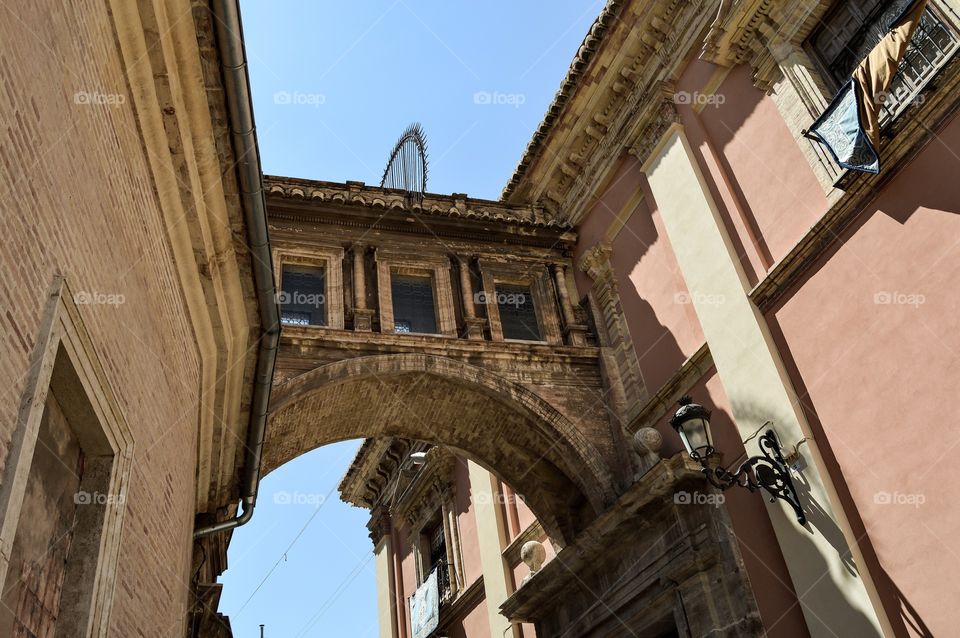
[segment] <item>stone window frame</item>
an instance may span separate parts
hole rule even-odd
[[[484,304],[486,311],[492,341],[535,344],[563,345],[563,339],[558,312],[558,306],[549,270],[549,266],[546,262],[523,265],[493,264],[479,258],[484,296],[494,302]],[[504,339],[496,296],[496,284],[527,286],[531,291],[541,336],[539,340]]]
[[[396,497],[393,512],[406,530],[406,544],[413,552],[416,587],[420,587],[429,574],[429,540],[424,534],[431,527],[438,523],[442,526],[446,545],[446,560],[450,586],[448,596],[442,602],[455,600],[466,592],[467,586],[465,578],[459,523],[457,518],[455,469],[458,459],[450,452],[440,447],[434,447],[429,450],[426,464],[404,489]]]
[[[345,325],[344,293],[343,284],[343,269],[344,249],[339,246],[320,246],[305,248],[282,247],[273,249],[273,261],[275,265],[275,282],[276,290],[281,291],[283,271],[285,265],[292,265],[322,267],[325,273],[325,315],[326,325],[304,325],[284,324],[285,328],[296,328],[310,330],[343,330]]]
[[[851,175],[851,171],[839,167],[824,147],[814,140],[805,137],[804,132],[828,107],[836,92],[828,88],[833,81],[827,79],[821,64],[809,49],[807,43],[822,19],[833,7],[836,0],[820,0],[811,8],[809,3],[794,0],[782,3],[778,10],[776,22],[768,15],[758,15],[754,22],[759,25],[751,37],[756,45],[744,49],[754,54],[750,60],[735,59],[731,62],[749,62],[754,69],[754,84],[770,95],[825,192],[833,201],[843,196],[843,190],[838,188]],[[931,0],[928,10],[935,9],[956,31],[960,32],[960,22],[957,18],[959,3],[954,0]],[[901,110],[888,126],[905,127],[904,120],[927,119],[920,112],[923,100],[913,100],[913,104]],[[937,71],[925,80],[917,95],[923,95],[931,81],[938,76],[959,54],[955,51]]]
[[[451,262],[447,257],[412,257],[408,255],[377,248],[374,255],[377,269],[377,287],[381,333],[395,334],[392,294],[392,275],[397,274],[429,277],[432,283],[437,333],[403,333],[404,335],[421,336],[458,337],[454,308],[454,292],[452,287],[450,270]]]
[[[79,511],[73,548],[93,548],[69,559],[59,609],[71,608],[70,621],[79,623],[85,627],[58,626],[57,636],[66,631],[88,636],[107,636],[119,561],[120,543],[135,442],[82,321],[72,294],[63,277],[57,276],[51,287],[39,334],[31,359],[26,388],[20,404],[16,428],[13,433],[0,488],[0,587],[6,587],[11,553],[14,544],[39,433],[49,394],[56,389],[85,458],[85,466],[78,493],[97,494],[98,499]]]

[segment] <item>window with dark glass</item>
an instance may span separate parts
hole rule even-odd
[[[322,267],[297,265],[285,265],[282,270],[280,303],[281,307],[281,323],[295,325],[308,325],[321,326],[326,325],[325,304],[325,271]]]
[[[391,278],[391,288],[395,333],[420,333],[433,334],[437,332],[437,323],[434,302],[432,279],[428,276],[393,274]]]
[[[441,598],[450,590],[450,575],[447,563],[446,541],[442,523],[437,522],[426,534],[429,545],[429,566],[427,573],[437,570],[438,588]]]
[[[497,284],[495,289],[497,297],[496,301],[500,315],[501,327],[504,339],[539,341],[542,339],[530,287],[526,286],[506,284]]]
[[[843,0],[835,5],[808,40],[809,46],[827,72],[827,80],[835,90],[848,81],[859,64],[886,34],[888,26],[909,4],[908,0]],[[910,44],[888,95],[884,96],[880,117],[881,126],[890,121],[915,97],[925,83],[955,52],[960,41],[955,27],[947,21],[931,3],[925,12]]]

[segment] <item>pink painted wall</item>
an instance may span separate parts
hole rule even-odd
[[[468,586],[483,574],[479,545],[479,538],[470,485],[467,461],[457,460],[455,473],[456,479],[456,493],[455,498],[461,543],[461,552],[464,568],[465,586]]]
[[[737,488],[723,492],[724,505],[730,518],[739,547],[767,635],[773,638],[802,638],[809,635],[800,605],[761,495]],[[730,404],[716,370],[712,368],[691,391],[691,396],[712,410],[711,429],[717,450],[721,452],[725,464],[735,466],[747,456],[739,432],[732,418]],[[659,428],[665,440],[664,453],[671,453],[680,449],[679,436],[664,422]]]
[[[955,150],[960,147],[960,119],[954,119],[918,156],[882,190],[836,247],[771,315],[784,355],[813,426],[820,431],[821,444],[835,460],[862,528],[875,551],[888,609],[902,611],[904,626],[926,626],[934,636],[956,633],[957,611],[943,596],[960,592],[960,555],[954,542],[960,519],[953,488],[958,484],[954,467],[960,445],[960,432],[954,422],[952,404],[960,383],[960,296],[956,293],[960,274],[960,161]]]
[[[644,192],[644,199],[638,204],[613,242],[611,260],[616,277],[623,311],[629,322],[631,336],[647,390],[652,393],[657,391],[705,341],[682,276],[665,234],[658,211],[649,205],[653,200],[638,162],[631,156],[625,156],[597,203],[578,228],[579,237],[575,252],[575,259],[604,239],[606,231],[639,189]],[[584,274],[579,272],[577,284],[581,294],[586,294],[593,282]]]
[[[718,201],[744,250],[744,255],[754,275],[765,273],[770,266],[782,258],[805,233],[827,211],[827,202],[822,188],[798,145],[810,142],[794,140],[775,102],[753,85],[750,65],[740,65],[728,74],[716,92],[716,104],[709,104],[697,115],[691,106],[679,106],[681,117],[691,141],[717,166],[721,194]],[[717,67],[697,60],[691,64],[678,84],[678,90],[693,92],[703,88],[703,79]]]

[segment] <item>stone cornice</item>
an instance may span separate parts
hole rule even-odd
[[[570,586],[580,587],[576,580],[578,571],[595,559],[597,554],[609,550],[603,540],[626,520],[647,508],[672,506],[672,500],[667,497],[686,484],[700,484],[704,481],[701,467],[684,453],[680,453],[670,458],[662,460],[654,466],[636,483],[619,497],[615,506],[610,508],[585,530],[580,535],[573,544],[558,552],[557,557],[545,564],[542,569],[507,599],[500,607],[501,612],[513,621],[534,621],[538,610],[548,606],[547,601],[554,599]]]
[[[370,186],[360,182],[341,183],[272,176],[264,176],[264,186],[268,197],[367,207],[384,211],[391,210],[456,219],[485,221],[561,230],[569,229],[570,225],[558,220],[541,207],[528,205],[509,205],[502,202],[472,198],[462,194],[443,195],[427,193],[421,202],[411,198],[403,191]]]
[[[599,186],[610,173],[625,150],[643,145],[637,141],[663,114],[664,100],[673,98],[673,84],[691,53],[698,49],[700,33],[708,21],[708,13],[691,2],[682,0],[658,0],[650,3],[628,2],[585,68],[577,90],[563,102],[563,109],[551,116],[556,123],[549,137],[537,145],[535,154],[528,154],[521,163],[523,170],[514,176],[503,195],[507,202],[542,205],[570,223],[577,223],[592,202]]]
[[[628,427],[628,431],[635,432],[644,427],[654,427],[659,423],[664,421],[666,417],[675,407],[677,401],[691,390],[704,376],[709,369],[713,367],[713,360],[707,343],[704,343],[695,353],[688,358],[674,374],[644,405],[640,412],[631,422]]]
[[[620,9],[625,4],[624,0],[609,0],[589,30],[577,52],[555,96],[536,131],[527,146],[515,170],[503,192],[502,199],[509,200],[531,164],[536,158],[540,147],[548,137],[568,101],[579,85],[580,80],[596,52],[603,42],[617,18]]]
[[[337,488],[342,500],[358,507],[372,509],[385,491],[393,485],[396,480],[396,473],[401,464],[409,455],[412,449],[411,442],[401,439],[365,439]]]
[[[750,0],[746,1],[722,0],[719,4],[717,12],[704,40],[701,58],[724,67],[729,67],[748,62],[754,68],[754,82],[757,87],[768,91],[782,74],[776,58],[771,52],[784,44],[799,47],[832,4],[831,0]]]

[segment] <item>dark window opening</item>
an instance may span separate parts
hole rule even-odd
[[[281,323],[292,325],[305,325],[322,326],[326,325],[325,304],[325,269],[320,267],[293,265],[287,265],[283,267],[281,284]]]
[[[394,328],[396,333],[416,333],[435,334],[437,329],[432,280],[429,276],[421,276],[392,274],[391,279],[391,286],[394,321]]]
[[[449,592],[451,587],[449,569],[447,563],[446,541],[442,523],[438,523],[428,532],[427,537],[429,544],[429,568],[427,574],[437,569],[438,589],[441,599],[445,597]]]
[[[542,340],[533,299],[530,287],[506,284],[497,284],[495,288],[502,332],[504,339],[538,341]]]
[[[822,22],[822,26],[809,38],[810,47],[828,72],[830,81],[836,89],[849,80],[857,66],[886,34],[888,25],[909,5],[908,0],[845,0],[838,3]],[[957,49],[958,39],[956,30],[929,5],[913,37],[888,94],[884,95],[880,117],[881,126],[887,124],[915,98],[925,82],[941,68]]]

